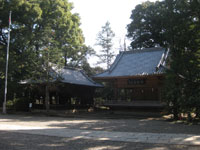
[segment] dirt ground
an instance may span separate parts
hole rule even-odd
[[[0,115],[0,125],[10,125],[35,127],[36,126],[48,128],[54,127],[56,128],[60,128],[86,130],[98,131],[119,132],[159,133],[191,134],[196,135],[200,135],[200,125],[192,125],[181,123],[173,122],[169,121],[164,118],[154,115],[144,115],[128,114],[120,115],[116,113],[114,114],[109,114],[102,113],[98,114],[86,114],[82,115],[80,114],[63,117],[52,117],[33,115],[30,114],[26,115]],[[200,146],[184,145],[155,144],[146,143],[126,142],[107,140],[104,141],[92,139],[75,139],[52,136],[35,135],[31,134],[19,133],[11,131],[0,131],[0,150],[23,150],[27,149],[32,150],[55,150],[108,150],[106,149],[116,150],[120,149],[127,150],[199,150]]]
[[[83,139],[73,140],[69,138],[64,138],[48,136],[35,135],[18,133],[0,131],[0,149],[3,150],[199,150],[200,148],[199,146],[195,146],[175,145],[158,144],[138,143],[128,142],[110,141],[89,140]]]
[[[189,124],[181,122],[176,122],[172,121],[167,118],[157,114],[158,113],[144,112],[134,112],[130,113],[122,112],[107,113],[103,112],[93,113],[81,113],[62,115],[63,117],[57,117],[61,115],[55,117],[54,113],[50,112],[47,116],[45,113],[37,114],[39,113],[22,113],[7,115],[0,115],[1,124],[6,124],[7,120],[12,122],[13,124],[18,125],[38,126],[51,127],[64,127],[70,129],[94,130],[101,131],[107,131],[130,132],[137,132],[162,133],[193,134],[200,135],[200,124]]]

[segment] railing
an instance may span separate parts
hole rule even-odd
[[[141,101],[143,100],[132,101],[128,102],[130,101],[126,101],[120,100],[122,101],[116,100],[109,100],[111,101],[107,101],[103,103],[103,105],[110,106],[128,106],[143,107],[161,107],[165,106],[165,103],[164,102],[156,101]]]

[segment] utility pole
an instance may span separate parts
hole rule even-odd
[[[8,34],[7,49],[6,65],[5,80],[5,91],[4,95],[3,110],[3,114],[6,114],[6,105],[7,91],[7,85],[8,71],[8,67],[9,55],[9,51],[10,37],[10,32],[11,28],[10,30],[11,22],[11,13],[12,13],[10,10],[9,17],[9,23]]]

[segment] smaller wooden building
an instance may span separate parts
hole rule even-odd
[[[103,87],[101,84],[97,83],[87,76],[84,72],[84,71],[77,69],[65,67],[64,68],[56,69],[56,67],[52,67],[52,78],[49,85],[49,87],[50,107],[56,106],[71,107],[72,105],[81,106],[86,106],[93,105],[93,101],[95,89]],[[46,83],[43,81],[26,80],[21,82],[21,84],[27,87],[28,87],[27,90],[26,94],[28,94],[33,104],[44,105],[45,97],[45,91]]]
[[[93,78],[94,80],[104,82],[104,84],[110,87],[113,91],[111,98],[106,101],[106,105],[113,105],[142,106],[162,106],[161,97],[161,92],[163,87],[164,73],[164,68],[168,54],[168,52],[163,48],[158,47],[154,48],[147,48],[139,50],[125,51],[119,53],[111,67],[103,73],[98,74]]]

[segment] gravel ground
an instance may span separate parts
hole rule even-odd
[[[65,138],[55,137],[36,135],[17,133],[0,131],[0,150],[199,150],[200,148],[199,146],[194,146],[176,145],[154,144],[141,143],[123,142],[108,141],[90,140],[80,139],[76,140],[69,138]]]
[[[105,118],[107,116],[100,117],[96,116],[91,118],[86,116],[82,116],[81,118],[64,117],[48,117],[42,116],[20,115],[0,115],[0,125],[8,125],[31,126],[43,127],[47,128],[54,127],[63,127],[69,129],[89,130],[102,131],[132,132],[153,133],[172,133],[191,134],[200,135],[200,125],[189,125],[181,123],[176,123],[168,121],[162,118],[154,117],[145,117],[134,119],[130,117],[123,119],[121,117],[113,119],[107,119],[112,117]],[[27,134],[8,131],[0,131],[0,150],[69,150],[132,150],[200,150],[200,146],[175,145],[161,144],[136,143],[132,142],[107,141],[95,140],[65,138],[59,137],[48,136]]]
[[[106,119],[93,119],[85,117],[86,118],[73,118],[51,117],[41,117],[35,116],[13,115],[0,115],[0,120],[1,124],[6,124],[12,122],[12,124],[17,125],[31,126],[52,127],[63,127],[69,129],[93,130],[102,131],[108,131],[129,132],[135,132],[162,133],[170,133],[193,134],[200,135],[200,125],[191,125],[180,123],[176,123],[168,121],[162,118],[153,118],[151,117],[139,119]]]

